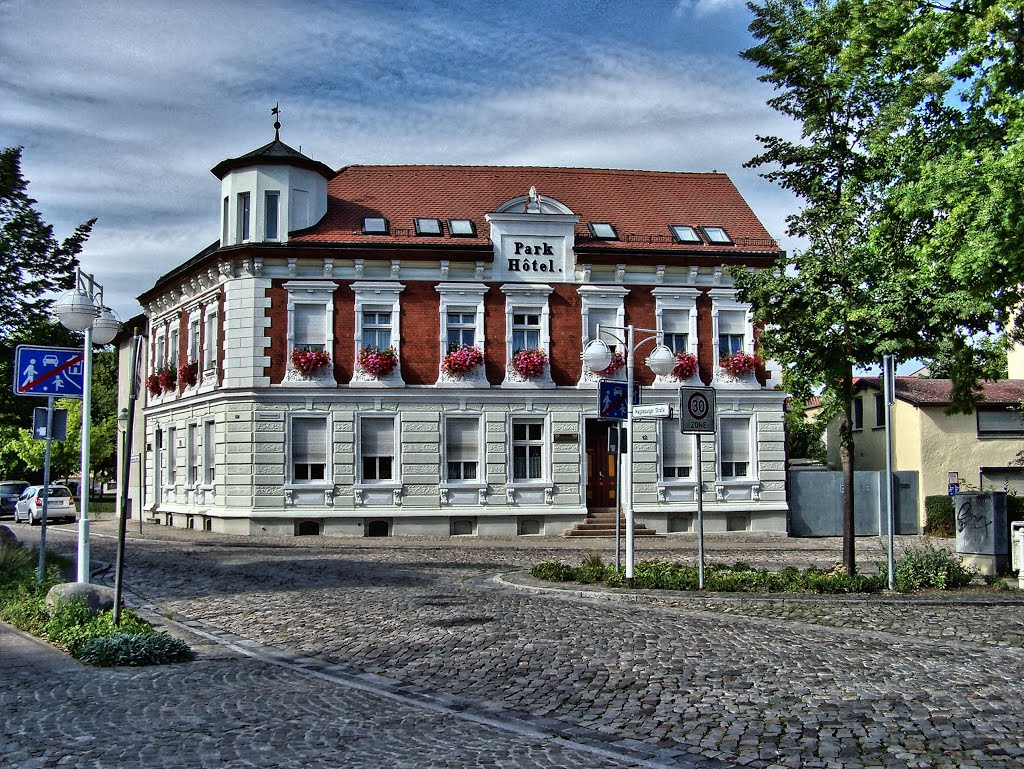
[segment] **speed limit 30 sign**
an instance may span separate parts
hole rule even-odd
[[[680,404],[679,411],[681,432],[685,434],[715,434],[715,390],[711,388],[685,388],[680,388]]]

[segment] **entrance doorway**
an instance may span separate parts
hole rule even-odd
[[[609,430],[617,429],[618,423],[592,419],[586,421],[586,435],[587,475],[586,498],[588,512],[614,512],[617,508],[617,491],[616,487],[617,469],[617,455],[608,451]]]

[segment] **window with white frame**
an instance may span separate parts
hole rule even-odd
[[[479,479],[480,451],[480,419],[475,417],[450,417],[445,420],[445,447],[446,477],[448,481],[475,481]]]
[[[391,346],[392,330],[392,313],[390,307],[376,306],[363,307],[361,322],[362,338],[362,348],[377,348],[383,350]]]
[[[327,477],[327,428],[328,422],[326,416],[296,416],[291,418],[290,427],[291,474],[291,480],[296,483],[324,481]]]
[[[251,200],[249,192],[242,192],[237,195],[236,213],[237,221],[237,242],[243,242],[250,239],[250,212]]]
[[[199,432],[199,426],[193,423],[188,425],[187,430],[187,485],[193,487],[198,483],[200,464],[200,448],[198,444]]]
[[[167,485],[171,486],[175,485],[177,478],[177,430],[173,427],[167,428],[167,471],[166,475],[167,479]]]
[[[539,480],[544,478],[544,439],[545,427],[543,418],[514,418],[511,423],[512,433],[512,481],[519,481]]]
[[[327,332],[327,315],[325,306],[321,303],[308,304],[296,302],[292,308],[293,349],[308,351],[322,351],[326,350]]]
[[[663,312],[662,319],[662,328],[664,335],[664,344],[674,353],[684,353],[689,352],[690,330],[689,311],[680,309],[668,309]]]
[[[200,321],[198,317],[190,317],[188,328],[188,341],[187,354],[189,363],[195,363],[199,360],[200,346]]]
[[[155,361],[155,369],[159,369],[165,365],[167,361],[166,352],[166,339],[165,335],[161,333],[156,337],[154,361]]]
[[[175,326],[169,329],[168,340],[168,353],[167,357],[168,365],[177,366],[178,362],[179,346],[179,331]]]
[[[213,421],[206,421],[203,426],[203,482],[207,485],[211,485],[215,483],[216,477],[216,423]]]
[[[265,194],[265,240],[279,240],[279,209],[280,193],[277,191],[267,191]]]
[[[216,368],[218,359],[218,315],[216,309],[209,305],[206,309],[204,317],[204,351],[203,353],[204,369],[209,370]]]
[[[361,469],[361,481],[370,483],[395,480],[395,417],[362,417],[360,421],[359,449]]]
[[[746,330],[746,312],[739,310],[721,310],[718,315],[718,347],[720,359],[730,356],[738,352],[745,352]]]
[[[456,307],[448,310],[445,323],[446,327],[447,344],[449,349],[465,345],[470,346],[476,345],[476,324],[477,316],[475,308],[464,308]]]
[[[550,286],[538,284],[505,284],[500,288],[506,297],[506,360],[511,360],[516,352],[526,349],[539,349],[549,356],[550,338],[550,317],[548,299],[553,290]],[[533,379],[533,385],[552,386],[549,366],[545,366],[544,374]],[[506,371],[506,384],[516,383],[521,381],[512,376],[513,370],[510,365]]]
[[[677,354],[687,352],[693,354],[697,353],[696,326],[696,301],[700,292],[693,288],[680,288],[658,287],[652,291],[656,301],[656,311],[657,327],[663,334],[664,344]]]
[[[512,353],[526,349],[534,349],[540,347],[541,327],[540,319],[541,315],[541,308],[520,308],[521,310],[512,314]]]
[[[749,417],[721,417],[719,424],[720,464],[720,479],[725,480],[745,479],[751,477],[751,466],[752,462],[750,434],[751,430],[751,421]]]
[[[667,481],[688,479],[694,476],[693,470],[694,444],[693,436],[680,433],[678,429],[673,429],[673,423],[664,422],[663,426],[661,447],[662,469],[662,478]]]
[[[600,339],[606,343],[610,350],[615,351],[622,345],[616,327],[621,325],[618,321],[618,313],[615,308],[601,307],[592,307],[587,310],[587,328],[586,333],[587,341]],[[602,329],[599,336],[598,328]]]

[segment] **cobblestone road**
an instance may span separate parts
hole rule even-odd
[[[698,757],[757,767],[1024,767],[1024,599],[1016,592],[952,601],[881,597],[851,601],[640,597],[639,601],[603,600],[574,591],[538,593],[499,586],[485,578],[499,572],[528,589],[532,581],[515,572],[550,557],[575,562],[595,544],[546,540],[430,542],[310,539],[259,541],[147,527],[144,540],[136,533],[129,543],[126,583],[135,593],[201,632],[220,633],[240,650],[248,642],[290,664],[283,668],[247,658],[207,659],[160,674],[113,672],[103,676],[142,676],[176,695],[143,714],[192,726],[186,715],[199,719],[196,761],[224,748],[214,737],[219,722],[255,724],[248,737],[299,741],[294,763],[319,766],[312,755],[354,731],[383,735],[366,743],[395,745],[393,759],[350,765],[469,766],[574,766],[578,757],[588,766],[691,765]],[[708,539],[710,560],[762,564],[831,565],[840,558],[838,540]],[[401,694],[402,718],[377,724],[372,720],[394,707],[341,701],[314,676],[325,672],[339,679],[378,681],[381,690],[366,695]],[[485,757],[471,746],[463,757],[443,753],[448,728],[476,737],[496,734],[502,760]],[[638,556],[693,559],[693,541],[670,539],[640,544]],[[550,736],[524,740],[521,754],[511,753],[519,741],[474,720],[487,717]],[[590,749],[603,744],[624,752],[608,757],[577,752],[542,753],[560,745],[551,735],[563,735]],[[93,541],[94,559],[113,558],[113,542],[98,524]],[[198,685],[172,679],[205,675],[214,679],[194,704],[183,691]],[[857,541],[863,564],[885,560],[876,540]],[[56,527],[52,541],[73,551],[74,530]],[[438,695],[452,711],[439,715],[425,707]],[[245,737],[238,735],[231,754],[242,757]],[[224,702],[245,707],[234,717]],[[393,763],[404,755],[414,763]]]

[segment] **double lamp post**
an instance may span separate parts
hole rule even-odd
[[[82,394],[81,454],[79,538],[78,543],[77,582],[89,582],[90,576],[89,559],[89,526],[88,507],[90,484],[90,443],[92,372],[92,344],[106,345],[111,342],[121,329],[121,324],[110,309],[103,304],[103,288],[95,281],[94,276],[76,268],[76,288],[64,294],[54,305],[54,310],[61,324],[70,330],[84,332],[84,364]]]
[[[627,415],[625,444],[620,444],[621,504],[625,512],[626,579],[632,581],[634,574],[634,515],[632,474],[633,456],[629,446],[633,439],[635,352],[645,343],[656,340],[657,344],[644,362],[655,375],[666,376],[672,372],[676,364],[675,354],[664,344],[662,332],[654,329],[635,328],[632,324],[622,327],[598,325],[596,338],[588,343],[582,353],[583,362],[593,373],[600,373],[608,368],[613,358],[613,352],[601,338],[602,330],[620,332],[625,336],[619,338],[625,346]],[[636,341],[636,332],[649,334]],[[623,462],[622,451],[626,456]]]

